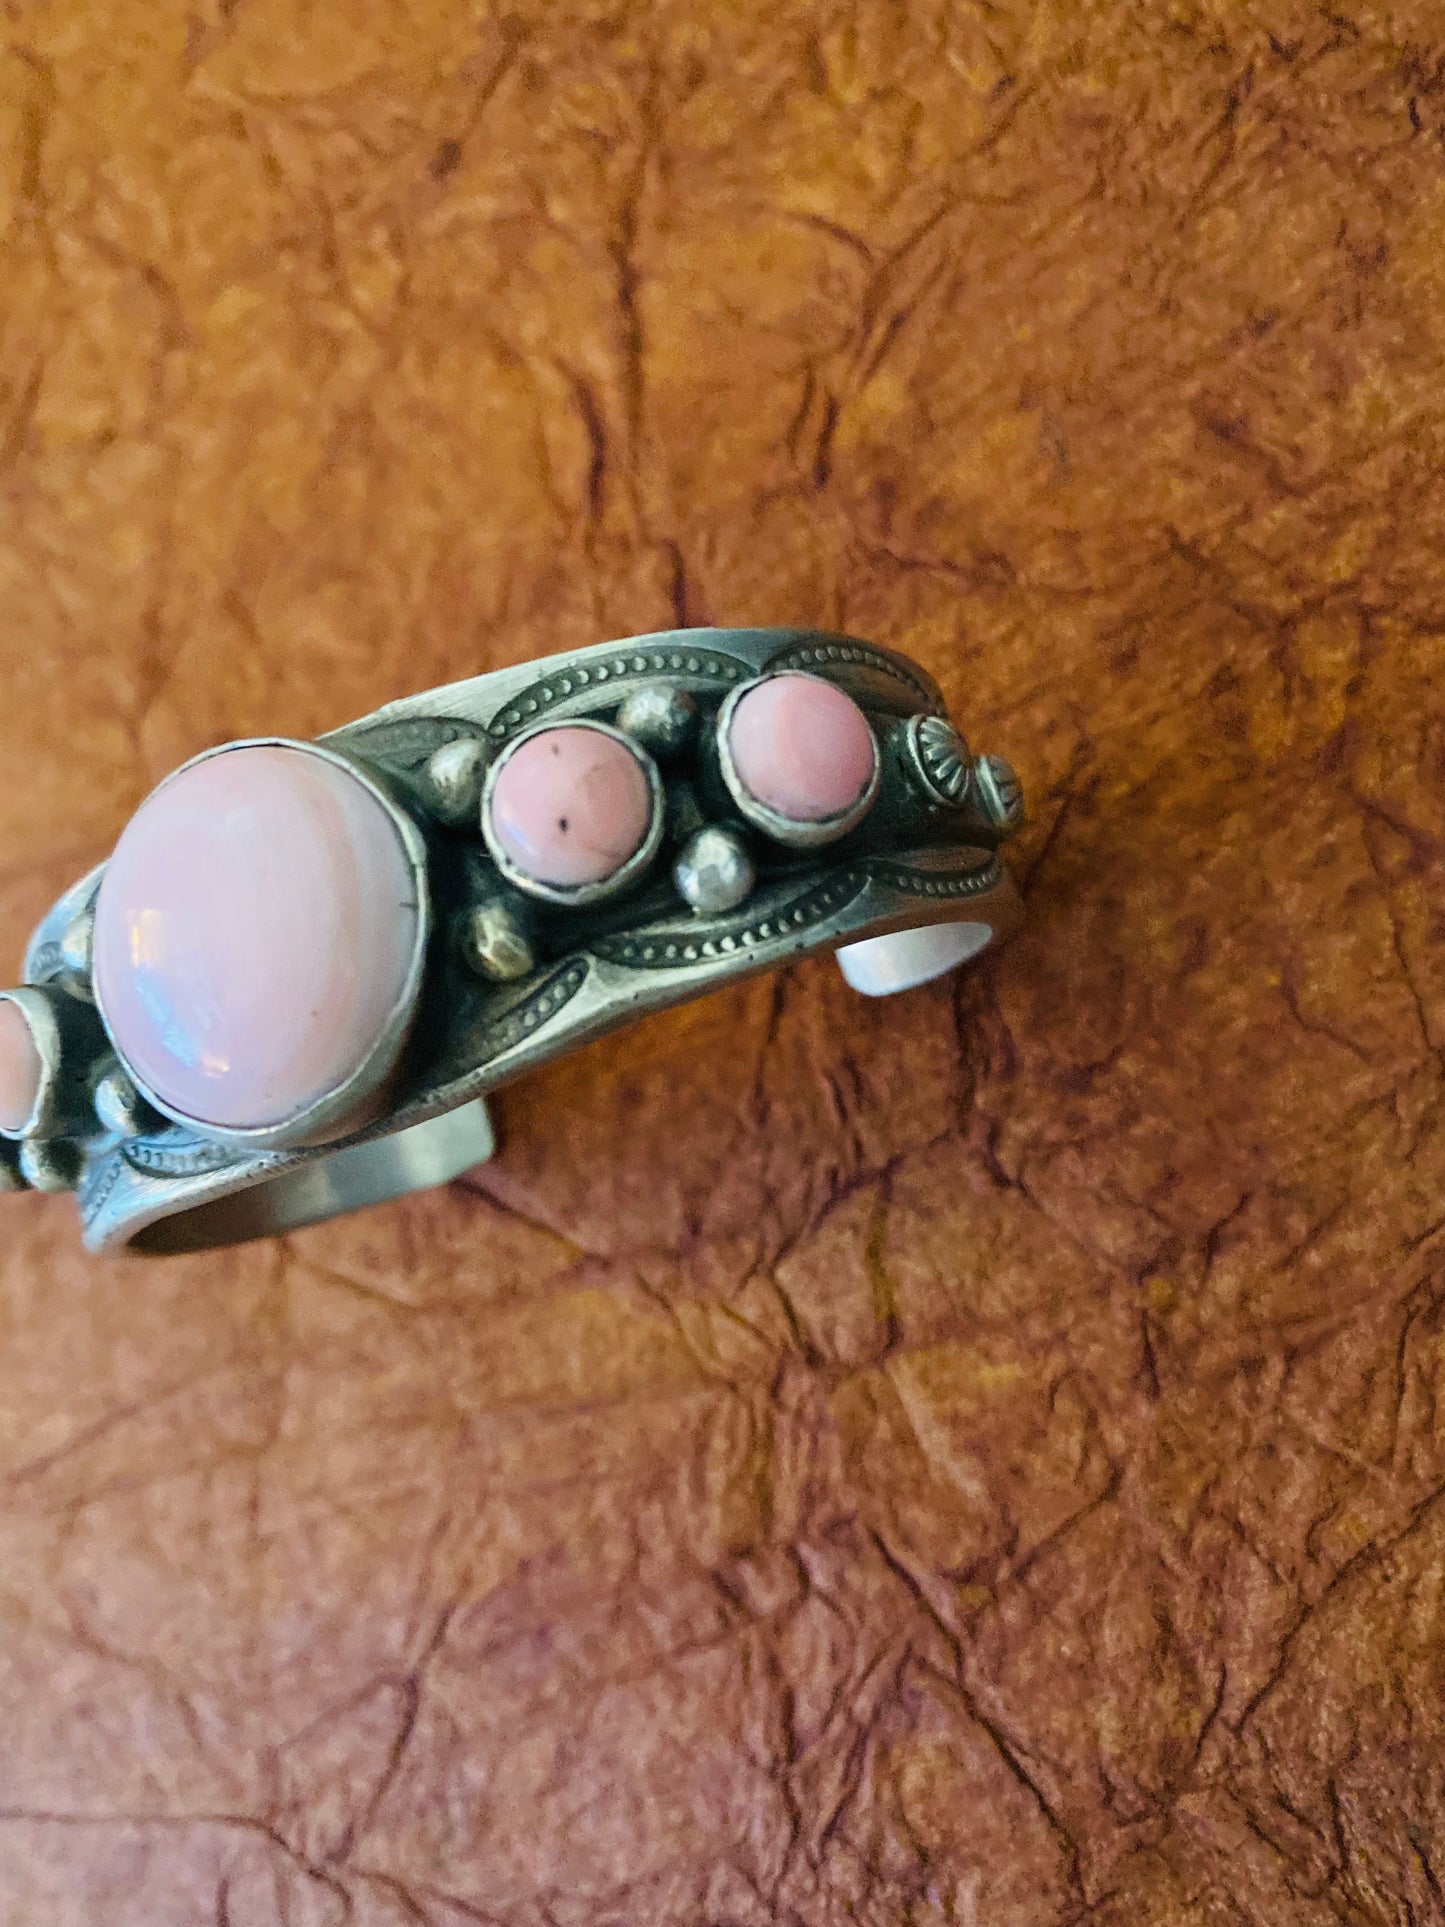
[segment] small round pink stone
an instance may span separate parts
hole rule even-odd
[[[873,734],[859,706],[842,690],[828,682],[802,674],[785,673],[766,678],[740,697],[731,716],[728,745],[736,774],[749,795],[791,822],[816,823],[843,814],[856,803],[872,779],[877,752]]]
[[[97,901],[94,960],[95,991],[113,1040],[133,1072],[164,1104],[199,1123],[228,1130],[283,1125],[345,1082],[371,1058],[406,988],[419,937],[420,907],[404,845],[384,806],[359,777],[305,747],[254,745],[230,750],[184,769],[154,792],[128,824],[107,866]]]
[[[18,1132],[25,1126],[39,1093],[42,1073],[41,1059],[28,1021],[17,1004],[0,1001],[0,1131]]]
[[[596,729],[562,724],[542,730],[521,743],[498,772],[490,798],[490,829],[501,850],[527,877],[554,888],[570,888],[602,882],[617,872],[642,846],[650,825],[652,804],[648,782],[636,755],[620,739]]]

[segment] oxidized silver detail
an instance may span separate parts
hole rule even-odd
[[[19,1170],[26,1182],[35,1190],[48,1193],[59,1193],[75,1189],[79,1183],[83,1167],[82,1153],[79,1146],[65,1139],[28,1139],[21,1143],[18,1156]]]
[[[188,1178],[223,1170],[236,1162],[236,1153],[233,1147],[172,1129],[164,1134],[139,1136],[122,1141],[119,1156],[134,1170],[153,1176],[167,1178]],[[279,1169],[286,1161],[284,1154],[274,1153],[252,1163],[253,1170],[258,1164]]]
[[[589,965],[584,959],[575,959],[544,978],[499,1015],[489,1015],[478,1028],[464,1036],[462,1053],[473,1068],[457,1081],[458,1100],[475,1094],[495,1081],[485,1073],[499,1059],[523,1045],[562,1011],[581,991],[589,976]]]
[[[674,780],[665,783],[665,838],[671,847],[676,848],[684,844],[705,826],[706,820],[693,784],[686,780]]]
[[[227,1145],[217,1145],[205,1137],[193,1137],[189,1131],[167,1131],[162,1135],[124,1138],[118,1153],[134,1172],[143,1172],[150,1177],[203,1177],[211,1172],[222,1172],[235,1164],[235,1150]],[[289,1160],[284,1152],[272,1150],[257,1158],[248,1158],[250,1170],[281,1170]]]
[[[63,953],[63,941],[73,923],[87,912],[92,911],[105,866],[98,865],[81,878],[63,894],[43,919],[27,944],[22,967],[22,983],[27,986],[76,988]]]
[[[930,870],[917,865],[887,858],[873,859],[865,866],[870,875],[895,887],[924,898],[955,900],[979,896],[999,887],[1005,873],[1002,863],[996,852],[978,850],[972,853],[978,860],[973,868],[960,869],[956,862],[948,869]]]
[[[541,1026],[580,990],[587,977],[587,965],[574,962],[560,970],[521,1005],[491,1027],[488,1049],[498,1053],[511,1047]]]
[[[711,916],[737,907],[752,893],[756,879],[755,867],[744,839],[735,831],[716,825],[704,827],[691,838],[674,863],[673,876],[680,895],[694,911]]]
[[[785,880],[759,885],[740,914],[659,920],[638,931],[595,938],[591,949],[601,958],[646,971],[680,968],[800,937],[836,917],[877,882],[907,897],[946,903],[978,898],[999,889],[1006,879],[997,853],[979,848],[922,853],[916,862],[874,857],[839,868],[801,888]],[[939,867],[929,867],[923,859],[930,854]]]

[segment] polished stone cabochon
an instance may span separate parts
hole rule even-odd
[[[728,726],[728,745],[735,773],[749,796],[792,823],[818,823],[843,814],[858,802],[873,777],[877,755],[876,742],[864,713],[846,692],[818,678],[798,673],[779,673],[741,693]]]
[[[400,832],[382,802],[358,775],[305,746],[241,745],[183,768],[142,804],[122,835],[105,873],[97,900],[94,970],[97,997],[113,1041],[134,1074],[165,1106],[203,1125],[236,1131],[282,1126],[337,1089],[372,1058],[406,990],[423,919]]]
[[[651,824],[652,796],[643,767],[629,745],[604,730],[571,724],[546,727],[519,743],[498,771],[489,798],[490,834],[521,875],[552,888],[567,889],[600,883],[616,873],[642,846]]]

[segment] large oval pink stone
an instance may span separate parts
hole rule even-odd
[[[651,823],[652,799],[648,781],[635,753],[615,736],[585,726],[558,724],[523,740],[498,770],[489,801],[490,831],[498,846],[524,876],[551,887],[564,889],[599,883],[613,875],[643,846]]]
[[[371,1058],[405,991],[420,937],[421,911],[403,840],[384,806],[359,777],[304,746],[253,745],[230,750],[185,768],[153,793],[128,824],[105,871],[95,910],[94,984],[111,1037],[132,1071],[166,1106],[204,1125],[233,1130],[281,1126],[343,1084]]]
[[[0,1001],[0,1131],[15,1133],[24,1127],[32,1112],[40,1089],[42,1073],[41,1059],[28,1021],[16,1003]]]
[[[736,775],[749,796],[791,822],[814,823],[842,815],[856,804],[872,780],[877,756],[875,740],[862,710],[844,691],[822,679],[785,672],[763,680],[740,696],[732,713],[727,743]]]

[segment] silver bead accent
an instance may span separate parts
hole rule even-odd
[[[522,978],[535,968],[536,957],[523,922],[508,903],[494,900],[475,906],[463,914],[459,924],[458,937],[463,960],[474,973],[491,981],[504,982]]]
[[[697,703],[686,690],[666,684],[650,684],[633,691],[617,711],[616,727],[653,755],[664,758],[677,755],[686,747],[696,725],[698,714]]]
[[[120,1137],[136,1136],[151,1128],[155,1121],[149,1106],[140,1095],[131,1079],[119,1065],[111,1065],[96,1082],[93,1101],[96,1117],[104,1130]]]
[[[979,801],[984,811],[1001,835],[1011,834],[1022,824],[1025,812],[1022,786],[1011,764],[1000,756],[981,756],[974,766],[975,782]]]
[[[476,738],[461,738],[443,745],[432,754],[423,769],[421,783],[425,805],[434,818],[450,827],[473,826],[479,810],[482,787],[489,759],[488,745]]]
[[[93,907],[82,912],[67,927],[60,941],[60,953],[67,981],[70,986],[89,995],[93,966],[95,915]]]
[[[81,1154],[76,1144],[62,1139],[30,1139],[21,1142],[18,1161],[21,1174],[31,1187],[41,1192],[58,1193],[76,1189],[81,1171]]]
[[[755,867],[745,842],[735,831],[717,826],[706,826],[691,838],[676,860],[673,873],[677,890],[691,908],[701,914],[718,914],[736,907],[751,893],[756,881]]]

